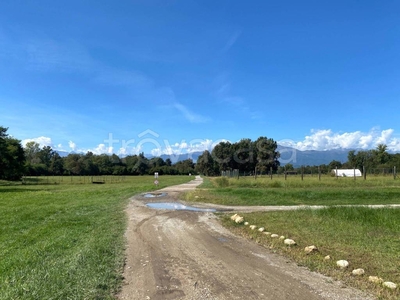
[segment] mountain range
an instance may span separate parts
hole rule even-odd
[[[348,160],[348,152],[353,149],[335,149],[322,151],[314,150],[307,150],[301,151],[293,148],[280,146],[278,144],[278,149],[277,149],[280,153],[280,158],[279,160],[282,166],[287,164],[291,164],[295,167],[306,166],[316,166],[320,165],[327,164],[334,160],[339,161],[343,163]]]
[[[347,161],[347,157],[348,153],[351,149],[337,149],[321,151],[313,150],[309,150],[301,151],[290,147],[286,147],[278,145],[278,149],[277,149],[280,153],[280,159],[281,167],[287,164],[291,164],[295,167],[310,165],[311,166],[316,165],[329,164],[333,160],[339,161],[343,163]],[[196,162],[198,158],[203,152],[191,152],[193,153],[178,154],[168,155],[164,154],[160,156],[164,161],[169,158],[173,164],[179,161],[191,159]],[[65,157],[70,153],[63,151],[57,151],[61,157]],[[149,160],[155,156],[149,155],[145,155]]]
[[[278,149],[277,149],[280,153],[280,158],[279,160],[282,166],[287,164],[291,164],[295,167],[305,166],[310,165],[310,166],[317,165],[329,164],[333,160],[339,161],[343,163],[347,161],[348,153],[351,149],[337,149],[322,151],[313,150],[309,150],[301,151],[290,147],[286,147],[278,145]],[[159,156],[164,160],[168,158],[171,159],[172,163],[183,160],[192,159],[195,163],[202,152],[192,152],[192,153],[176,155],[163,155]]]

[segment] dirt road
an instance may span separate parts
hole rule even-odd
[[[209,212],[194,212],[182,210],[156,210],[145,206],[149,202],[177,202],[181,191],[193,189],[203,181],[199,176],[187,184],[167,188],[159,191],[167,193],[164,197],[146,198],[140,195],[132,198],[128,208],[129,223],[126,233],[127,241],[126,264],[124,273],[125,281],[122,291],[118,296],[119,299],[263,299],[291,299],[295,300],[332,299],[364,299],[373,299],[358,291],[347,287],[326,277],[299,267],[286,259],[256,244],[234,235],[220,225],[214,215]]]

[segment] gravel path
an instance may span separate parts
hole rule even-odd
[[[305,300],[323,299],[352,300],[365,300],[373,298],[329,278],[300,267],[284,258],[246,239],[236,236],[220,225],[214,214],[207,212],[194,212],[182,210],[156,210],[145,206],[149,202],[179,202],[179,192],[193,189],[202,182],[200,176],[188,183],[163,189],[156,192],[167,193],[164,197],[146,198],[141,194],[132,198],[127,209],[129,220],[126,236],[127,240],[126,263],[124,272],[125,282],[118,299],[265,299],[278,300],[282,299]],[[254,208],[244,207],[238,208],[218,207],[222,209],[253,212]]]

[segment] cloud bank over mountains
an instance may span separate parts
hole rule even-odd
[[[380,144],[385,144],[388,146],[388,150],[395,152],[400,151],[400,139],[393,136],[395,130],[389,129],[383,130],[373,129],[367,133],[359,131],[340,133],[335,133],[331,130],[312,130],[310,135],[305,137],[304,141],[298,141],[298,142],[287,140],[277,141],[280,145],[294,148],[301,151],[308,150],[317,150],[321,151],[337,149],[361,149],[365,150],[369,149],[373,149]]]
[[[85,153],[90,151],[96,154],[109,154],[128,155],[139,154],[141,151],[154,156],[169,155],[175,155],[212,150],[214,146],[221,142],[229,140],[224,139],[213,141],[209,139],[197,139],[190,141],[185,141],[170,143],[167,139],[163,139],[157,134],[154,133],[150,136],[139,136],[138,140],[132,139],[128,141],[113,139],[112,135],[106,140],[91,149],[80,148],[77,144],[72,141],[68,141],[68,147],[61,144],[53,145],[52,138],[43,136],[35,138],[22,140],[23,146],[32,141],[39,143],[41,147],[46,146],[50,146],[55,150],[59,151]],[[277,140],[278,144],[285,147],[291,147],[301,151],[310,150],[314,150],[323,151],[337,149],[361,149],[363,150],[374,149],[380,144],[386,144],[390,152],[400,152],[400,138],[396,137],[393,129],[380,130],[375,128],[367,132],[356,131],[350,132],[338,133],[328,129],[311,130],[311,134],[306,136],[302,141],[295,141],[287,139]],[[148,132],[152,133],[149,129]]]

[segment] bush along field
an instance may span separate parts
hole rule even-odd
[[[123,181],[110,178],[103,184],[92,184],[88,179],[78,182],[65,176],[59,185],[46,178],[36,178],[29,180],[23,185],[0,180],[0,299],[112,299],[122,284],[122,271],[124,260],[124,236],[127,220],[124,211],[130,197],[139,193],[156,189],[153,176],[139,176],[137,177],[125,177]],[[160,176],[158,188],[186,182],[192,179],[187,176]]]
[[[379,177],[355,181],[349,178],[339,178],[325,177],[320,181],[316,178],[297,178],[285,179],[247,178],[234,179],[219,177],[221,178],[206,178],[204,185],[199,189],[186,195],[187,200],[234,205],[327,205],[322,209],[313,209],[308,207],[292,211],[287,211],[244,213],[235,216],[219,213],[222,223],[235,233],[253,240],[262,246],[288,257],[295,261],[300,265],[342,281],[347,284],[373,294],[379,299],[400,299],[400,251],[400,208],[371,208],[367,206],[347,206],[354,204],[400,204],[400,181],[392,178]]]

